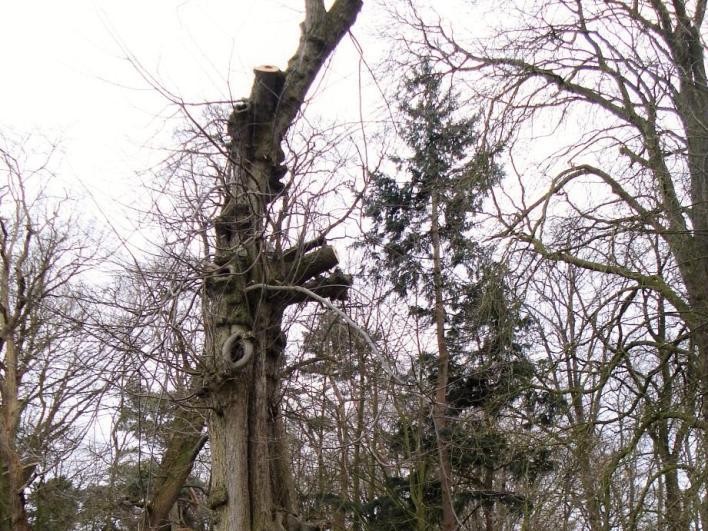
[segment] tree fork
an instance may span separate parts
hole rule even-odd
[[[208,420],[212,463],[212,487],[210,499],[218,530],[289,530],[312,529],[298,518],[285,432],[279,408],[282,361],[285,338],[281,329],[283,312],[287,306],[302,300],[266,290],[248,290],[251,285],[311,286],[313,292],[334,299],[344,298],[352,279],[334,269],[338,263],[336,255],[321,237],[283,254],[266,251],[263,240],[267,207],[283,190],[281,179],[286,172],[281,142],[298,113],[307,92],[325,61],[354,22],[362,4],[362,0],[336,0],[328,11],[321,0],[307,0],[305,20],[298,49],[284,72],[270,65],[254,68],[254,80],[250,97],[236,102],[228,123],[231,174],[226,186],[224,207],[215,222],[217,241],[217,274],[207,281],[205,292],[207,346],[204,367],[208,401],[213,409]]]
[[[207,441],[207,437],[202,432],[205,423],[203,415],[197,410],[182,407],[177,413],[171,427],[176,434],[171,440],[163,456],[158,474],[155,479],[154,493],[146,508],[147,530],[161,530],[171,529],[169,514],[192,470],[194,461]]]

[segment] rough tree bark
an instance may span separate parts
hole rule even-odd
[[[158,472],[154,479],[153,495],[146,505],[145,518],[147,525],[147,529],[153,530],[168,531],[172,528],[169,515],[179,496],[181,491],[193,468],[194,461],[208,439],[202,432],[205,423],[204,416],[199,410],[188,408],[180,408],[170,428],[175,435],[171,438],[163,456]]]
[[[285,337],[281,329],[283,313],[287,306],[305,300],[307,291],[283,290],[283,286],[300,287],[333,300],[345,298],[351,279],[335,268],[338,261],[333,249],[321,238],[289,250],[273,252],[265,244],[265,225],[266,209],[282,190],[281,179],[286,172],[281,142],[297,114],[308,89],[326,60],[353,23],[362,5],[362,0],[336,0],[328,11],[322,0],[306,0],[306,15],[298,48],[284,72],[272,66],[257,67],[250,97],[236,103],[229,121],[231,171],[224,207],[215,222],[217,241],[214,272],[205,283],[207,351],[203,367],[208,402],[212,409],[208,422],[212,462],[212,490],[209,503],[216,515],[216,530],[295,530],[309,528],[298,519],[283,423],[279,412],[280,375]]]
[[[20,406],[18,398],[17,355],[14,340],[10,337],[3,337],[5,352],[4,366],[5,372],[2,382],[2,407],[0,407],[0,530],[5,531],[15,530],[22,531],[30,529],[27,519],[24,496],[25,478],[19,452],[15,444],[20,418]],[[6,297],[2,305],[3,310],[9,307]],[[3,328],[6,326],[3,319]]]

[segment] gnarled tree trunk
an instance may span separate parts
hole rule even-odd
[[[335,300],[346,297],[350,279],[335,269],[338,258],[322,237],[298,248],[277,252],[266,247],[264,229],[267,206],[282,192],[281,179],[287,171],[280,143],[299,110],[308,89],[326,59],[353,23],[362,5],[361,0],[337,0],[327,11],[322,0],[306,0],[306,15],[297,52],[284,72],[270,66],[255,68],[255,80],[249,98],[237,102],[229,122],[231,171],[225,190],[225,204],[215,223],[217,242],[214,272],[205,284],[207,348],[203,369],[208,402],[213,409],[208,422],[212,462],[212,489],[209,506],[216,512],[216,528],[222,530],[292,530],[308,528],[299,521],[279,406],[282,357],[286,339],[281,329],[282,315],[287,305],[306,300],[308,292]]]

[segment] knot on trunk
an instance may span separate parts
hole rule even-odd
[[[221,366],[226,374],[232,374],[245,366],[252,358],[254,351],[253,336],[250,330],[240,325],[232,325],[230,335],[223,344],[221,352]]]

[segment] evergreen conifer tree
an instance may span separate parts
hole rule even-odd
[[[399,103],[401,121],[399,133],[408,148],[408,156],[393,158],[398,171],[394,176],[378,173],[373,176],[370,194],[367,198],[367,213],[373,222],[368,238],[374,248],[375,274],[386,277],[396,294],[406,300],[424,300],[428,304],[411,306],[409,311],[430,322],[435,334],[437,351],[424,356],[422,369],[434,390],[432,422],[424,415],[410,415],[414,422],[402,421],[392,440],[393,446],[409,449],[419,444],[418,455],[437,457],[422,459],[407,478],[391,478],[391,496],[399,500],[373,500],[371,518],[386,528],[383,520],[396,521],[399,529],[428,529],[431,521],[439,521],[442,529],[457,529],[459,514],[474,504],[484,508],[485,527],[493,526],[494,503],[517,507],[524,502],[513,493],[495,489],[493,474],[511,451],[502,430],[494,426],[502,410],[520,398],[532,374],[532,367],[518,338],[528,324],[521,316],[520,305],[506,285],[504,268],[492,259],[491,250],[476,242],[472,235],[478,212],[489,188],[499,182],[503,173],[494,160],[497,151],[481,148],[475,128],[477,117],[467,115],[456,97],[428,63],[423,63],[406,81]],[[461,476],[477,478],[473,485],[455,480]]]

